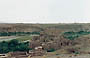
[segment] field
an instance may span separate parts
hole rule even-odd
[[[5,37],[0,37],[0,41],[9,41],[15,39],[16,39],[20,41],[27,41],[32,39],[32,36],[3,36]]]
[[[32,36],[22,36],[18,38],[15,38],[20,41],[27,41],[32,39]]]

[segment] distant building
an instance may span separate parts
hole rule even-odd
[[[30,50],[29,53],[29,55],[34,56],[42,56],[46,53],[43,49],[42,46],[38,46],[37,48],[36,46],[34,50]]]

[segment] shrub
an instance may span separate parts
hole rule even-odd
[[[77,51],[73,52],[76,54],[80,54],[81,53]]]
[[[54,52],[56,50],[53,48],[49,49],[47,49],[47,52]]]

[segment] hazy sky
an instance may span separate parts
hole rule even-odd
[[[12,23],[19,22],[23,23],[21,22],[27,23],[25,22],[30,23],[57,23],[55,22],[60,23],[61,21],[61,23],[76,22],[90,22],[90,0],[0,0],[0,22],[10,22]]]

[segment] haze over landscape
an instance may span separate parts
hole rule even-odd
[[[77,23],[75,22],[80,23],[90,23],[90,18],[89,14],[90,16],[90,10],[89,12],[90,8],[89,6],[90,4],[90,0],[0,0],[0,22],[3,23]]]

